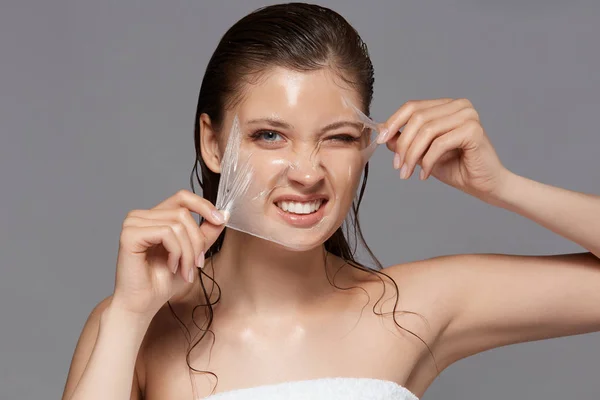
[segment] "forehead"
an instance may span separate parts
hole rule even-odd
[[[274,117],[306,126],[310,125],[327,123],[334,119],[342,117],[354,117],[354,112],[345,104],[344,97],[357,106],[361,103],[359,93],[343,81],[335,72],[328,68],[313,71],[301,72],[279,67],[268,71],[255,83],[248,85],[242,101],[238,104],[236,112],[242,121],[260,117]]]

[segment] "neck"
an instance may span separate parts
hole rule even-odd
[[[275,315],[292,317],[308,308],[319,304],[325,296],[332,293],[334,288],[330,283],[333,276],[332,269],[335,257],[327,254],[323,245],[304,252],[292,251],[274,243],[228,228],[221,250],[206,263],[206,272],[214,277],[221,289],[221,298],[218,305],[220,312],[249,316]],[[214,296],[219,294],[215,287]]]

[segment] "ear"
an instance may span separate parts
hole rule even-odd
[[[216,131],[214,129],[210,117],[205,113],[201,113],[199,124],[200,126],[200,133],[201,155],[207,167],[212,171],[216,173],[220,173],[221,152],[219,148],[219,144]]]

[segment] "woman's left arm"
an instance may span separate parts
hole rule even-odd
[[[489,203],[517,213],[534,221],[552,231],[578,244],[600,259],[600,196],[572,191],[544,184],[509,172],[501,189],[492,196],[484,199]]]
[[[467,99],[436,99],[407,102],[380,127],[379,141],[395,152],[394,167],[400,170],[400,177],[406,179],[412,175],[417,165],[421,165],[420,178],[425,180],[431,175],[443,182],[489,203],[520,214],[587,249],[590,253],[534,256],[499,254],[469,254],[438,257],[426,261],[417,269],[406,269],[402,264],[386,269],[393,278],[403,279],[407,270],[419,272],[423,282],[427,282],[429,292],[435,294],[444,320],[439,322],[444,328],[439,334],[433,347],[438,361],[444,366],[470,355],[509,344],[600,331],[600,197],[571,191],[543,184],[512,173],[502,165],[479,120],[479,115]]]

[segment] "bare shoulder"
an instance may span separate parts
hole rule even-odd
[[[446,255],[394,265],[384,268],[383,272],[390,276],[400,288],[401,287],[406,297],[411,298],[419,302],[424,302],[425,307],[433,302],[437,303],[443,300],[448,300],[447,296],[454,291],[452,283],[456,278],[453,274],[455,270],[456,266],[471,262],[469,255]],[[445,309],[446,312],[451,310]]]
[[[589,304],[597,304],[600,299],[600,260],[591,253],[582,253],[553,255],[467,254],[444,256],[418,262],[389,267],[386,271],[397,281],[406,283],[404,289],[408,298],[414,298],[432,312],[438,324],[435,345],[436,357],[446,366],[458,360],[487,350],[511,344],[600,331],[600,312],[597,307],[589,307]]]
[[[199,293],[191,290],[182,295],[172,298],[162,306],[152,319],[140,348],[141,359],[146,370],[150,364],[155,364],[164,354],[168,358],[175,353],[182,354],[183,361],[189,344],[199,332],[199,328],[206,323],[206,317]]]
[[[465,254],[441,256],[389,266],[383,270],[397,285],[402,306],[399,310],[413,312],[423,317],[425,322],[425,327],[422,331],[435,355],[439,339],[447,328],[458,311],[459,303],[455,301],[459,278],[456,274],[456,270],[462,266],[473,262],[473,257]],[[447,366],[440,359],[442,369]]]
[[[404,310],[427,315],[427,319],[434,319],[439,331],[448,323],[453,311],[448,301],[455,289],[452,283],[454,279],[453,272],[456,268],[454,266],[469,262],[469,255],[447,255],[393,265],[384,268],[374,274],[361,272],[362,281],[372,287],[372,292],[379,290],[385,290],[385,302],[388,306],[383,306],[383,311],[387,313],[391,312],[394,300],[398,297],[398,311]],[[388,279],[383,276],[387,275]]]

